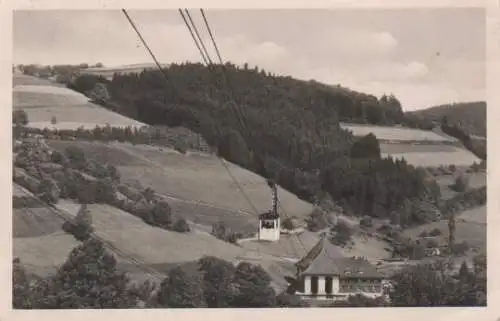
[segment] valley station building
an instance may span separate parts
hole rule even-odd
[[[364,258],[348,257],[343,256],[337,248],[322,236],[319,242],[315,245],[305,257],[296,263],[298,284],[296,294],[305,299],[345,300],[350,296],[360,294],[364,296],[372,298],[383,297],[388,298],[389,288],[389,283],[385,276],[382,274]]]

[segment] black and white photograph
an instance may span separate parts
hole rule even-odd
[[[487,307],[487,295],[487,76],[486,8],[482,7],[413,7],[294,9],[189,8],[158,9],[16,10],[12,12],[12,253],[12,310],[109,309],[448,307]]]

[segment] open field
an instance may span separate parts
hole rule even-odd
[[[80,244],[73,236],[62,232],[58,232],[37,237],[25,238],[13,238],[13,257],[19,257],[28,272],[41,276],[45,276],[52,273],[63,263],[64,263],[72,249]]]
[[[242,254],[242,250],[236,246],[223,242],[208,234],[196,230],[190,233],[179,233],[165,230],[148,225],[138,218],[128,213],[108,205],[99,205],[95,204],[87,206],[91,213],[94,227],[97,235],[110,242],[124,252],[140,260],[150,264],[180,262],[195,260],[208,253],[231,261],[237,256]],[[74,216],[80,207],[75,206]]]
[[[64,87],[60,87],[51,85],[19,85],[13,88],[13,109],[24,109],[28,116],[29,122],[28,126],[38,128],[76,129],[82,126],[87,129],[92,129],[97,126],[104,126],[107,124],[117,127],[122,126],[142,126],[145,124],[118,114],[96,105],[89,102],[88,98],[82,94]],[[52,126],[51,121],[54,116],[56,119],[56,124]]]
[[[401,152],[398,153],[394,152],[387,153],[382,149],[381,155],[384,157],[390,156],[397,159],[403,158],[410,164],[417,166],[421,166],[425,167],[429,166],[433,167],[443,165],[470,166],[475,162],[480,163],[480,159],[470,152],[464,149],[450,146],[445,147],[451,147],[455,150],[442,152],[436,151],[430,151],[425,152],[421,151]]]
[[[437,153],[454,152],[458,149],[454,146],[447,145],[425,144],[398,143],[380,143],[381,152],[385,154],[390,154],[423,153]]]
[[[89,157],[95,157],[102,161],[106,161],[117,166],[123,181],[133,185],[138,181],[144,187],[150,187],[160,194],[168,196],[174,210],[177,214],[197,223],[211,226],[214,221],[223,220],[231,226],[240,230],[254,231],[257,224],[257,215],[239,191],[218,158],[212,155],[188,154],[184,155],[174,152],[167,148],[156,148],[136,145],[114,143],[107,145],[99,143],[54,141],[48,143],[52,147],[61,150],[70,145],[75,144],[83,149]],[[270,209],[271,203],[271,195],[269,187],[263,178],[251,172],[227,162],[232,175],[236,177],[255,207],[259,213]],[[288,215],[303,218],[311,212],[312,206],[285,190],[279,189],[280,202]]]
[[[466,241],[470,246],[476,248],[481,251],[486,251],[486,224],[487,210],[485,205],[477,208],[463,212],[457,215],[456,226],[456,242]],[[446,243],[446,239],[448,236],[448,224],[447,220],[442,220],[442,221],[430,223],[421,226],[406,230],[405,234],[413,238],[417,238],[422,231],[429,231],[435,228],[439,228],[443,234],[439,237],[441,242]]]
[[[64,221],[53,214],[51,208],[42,207],[37,208],[23,208],[13,209],[12,218],[13,229],[12,232],[14,238],[36,238],[58,232],[63,233],[61,228]]]
[[[166,271],[165,266],[171,266],[196,260],[206,255],[216,256],[228,261],[236,262],[242,258],[255,257],[254,263],[260,264],[271,273],[277,286],[284,286],[283,271],[279,270],[288,265],[272,256],[266,251],[254,254],[246,249],[221,241],[209,234],[194,227],[190,233],[179,233],[158,228],[147,225],[140,219],[128,213],[108,205],[89,205],[88,208],[91,213],[96,235],[110,243],[128,256],[133,258],[145,265],[162,272]],[[75,216],[80,206],[69,201],[65,201],[58,207]],[[141,272],[121,257],[117,257],[118,266],[129,266],[129,270],[133,276],[141,277]]]
[[[453,175],[443,175],[435,177],[436,181],[440,187],[442,199],[449,199],[458,193],[454,191],[448,187],[454,183],[456,178],[459,174]],[[487,185],[487,173],[478,173],[464,174],[469,180],[469,188],[479,188]]]
[[[90,103],[82,105],[73,105],[42,107],[37,107],[23,108],[28,116],[29,122],[28,126],[34,128],[45,128],[70,129],[75,130],[80,127],[87,129],[93,129],[97,126],[103,127],[108,124],[114,127],[124,127],[128,126],[135,127],[141,127],[145,124],[107,110],[103,108]],[[56,117],[56,124],[51,123],[52,117]]]
[[[53,82],[47,79],[44,79],[37,77],[21,74],[14,74],[13,79],[13,84],[12,82],[13,87],[19,86],[22,85],[32,85],[51,86],[64,87],[64,85],[56,83]]]
[[[436,166],[453,164],[457,166],[470,166],[475,162],[480,163],[480,159],[466,149],[454,146],[448,145],[400,143],[384,143],[380,143],[381,155],[384,157],[391,156],[394,158],[404,158],[410,164],[417,166]]]
[[[461,220],[465,220],[467,222],[473,222],[481,224],[486,224],[487,222],[487,208],[486,206],[482,206],[473,209],[464,211],[457,216],[457,219]]]
[[[13,104],[14,108],[27,108],[43,106],[55,106],[78,105],[82,105],[88,103],[88,98],[82,94],[63,87],[39,85],[20,85],[13,88]]]
[[[435,142],[444,141],[455,141],[457,140],[450,137],[440,135],[432,131],[427,131],[415,129],[395,127],[391,127],[370,125],[366,125],[342,123],[340,127],[352,131],[355,136],[363,136],[372,133],[380,140],[405,141],[405,140],[422,141],[431,141]]]

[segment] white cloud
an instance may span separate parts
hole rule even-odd
[[[332,84],[339,84],[360,91],[376,94],[393,92],[404,104],[405,108],[419,108],[430,104],[443,103],[448,101],[485,99],[485,64],[480,55],[482,49],[469,43],[478,37],[454,37],[462,22],[454,28],[448,28],[440,34],[440,55],[436,56],[435,42],[429,42],[437,30],[418,28],[417,19],[402,30],[399,24],[382,24],[372,27],[367,19],[352,24],[333,20],[323,20],[320,28],[314,17],[306,19],[297,27],[294,19],[286,28],[270,28],[264,23],[254,22],[255,16],[240,27],[238,13],[233,13],[230,19],[224,15],[212,20],[222,58],[237,64],[249,63],[250,67],[256,65],[269,71],[309,80],[314,79]],[[92,63],[101,62],[108,66],[126,64],[151,62],[151,58],[126,20],[119,11],[107,12],[83,12],[73,13],[39,12],[26,15],[20,20],[15,17],[14,41],[14,63],[39,63],[46,64],[87,62]],[[132,17],[159,60],[163,62],[201,61],[201,57],[180,17],[173,12],[167,20],[163,12],[153,20],[148,12],[132,12]],[[467,58],[455,49],[462,46],[475,54],[478,58]],[[209,36],[204,32],[204,39],[212,57],[216,57]],[[397,13],[383,21],[406,22]],[[281,21],[278,14],[271,20],[279,26]],[[449,29],[450,36],[446,37],[445,31]]]

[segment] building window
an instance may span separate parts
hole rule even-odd
[[[261,225],[263,229],[264,228],[269,229],[273,229],[275,228],[275,224],[274,220],[263,220]]]
[[[332,277],[326,277],[325,280],[325,291],[327,294],[331,294],[332,292],[333,282]]]
[[[318,277],[316,276],[312,276],[311,279],[311,293],[315,295],[316,294],[318,293]]]
[[[298,288],[299,292],[302,292],[302,294],[305,290],[305,279],[306,278],[302,277],[299,280],[298,284]]]

